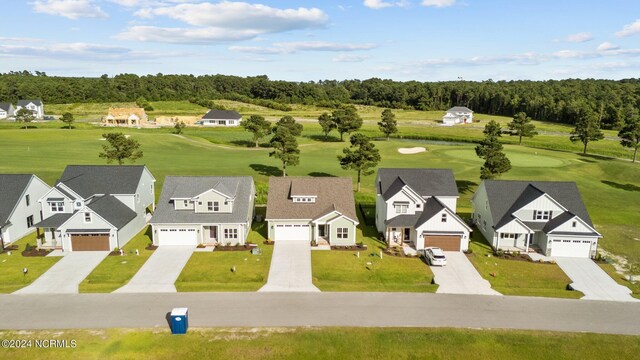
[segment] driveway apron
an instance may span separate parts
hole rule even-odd
[[[15,292],[15,294],[77,294],[79,285],[109,253],[108,251],[75,251],[67,254],[31,284]]]
[[[431,269],[435,277],[435,282],[440,286],[435,293],[458,294],[498,295],[502,295],[491,288],[490,284],[487,280],[483,279],[468,259],[464,253],[455,251],[444,251],[447,261],[447,265],[443,267],[432,266]]]
[[[195,246],[162,246],[157,249],[154,252],[140,269],[128,283],[114,292],[117,293],[154,293],[177,292],[174,284],[195,249]]]
[[[307,241],[276,241],[273,252],[267,284],[258,291],[265,292],[320,292],[312,283],[311,254],[310,243]]]
[[[580,291],[586,295],[581,299],[592,300],[625,301],[639,301],[630,296],[631,290],[617,283],[591,259],[584,258],[554,257],[556,262],[572,281],[571,286],[576,290]]]

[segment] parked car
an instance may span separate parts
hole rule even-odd
[[[424,249],[424,255],[429,265],[434,266],[445,266],[447,263],[446,257],[441,249],[437,247],[428,247]]]

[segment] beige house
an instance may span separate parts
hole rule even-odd
[[[103,118],[102,122],[107,126],[114,126],[137,127],[141,126],[141,124],[145,123],[149,120],[143,108],[129,107],[131,108],[110,108],[107,115]]]

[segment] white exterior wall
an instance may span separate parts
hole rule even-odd
[[[421,208],[419,209],[416,208],[416,200],[413,196],[409,196],[404,190],[400,191],[386,201],[386,208],[387,220],[391,219],[399,215],[411,215],[416,213],[416,211],[423,211],[423,201],[418,200],[420,204]],[[393,204],[399,202],[403,202],[408,203],[408,208],[406,214],[397,214]]]
[[[40,211],[41,207],[38,201],[44,194],[50,190],[50,186],[45,183],[34,175],[28,184],[8,219],[11,225],[2,228],[2,235],[5,245],[18,240],[36,230],[35,228],[27,226],[27,217],[33,216],[33,224],[37,223],[42,220]],[[29,195],[30,201],[27,207],[26,200],[27,195]],[[5,207],[10,204],[3,204]]]
[[[82,229],[86,230],[101,229],[109,229],[110,237],[109,241],[111,250],[118,246],[118,230],[90,209],[85,207],[75,214],[62,225],[59,228],[62,238],[62,246],[64,251],[72,251],[71,242],[71,234],[66,233],[68,229]],[[84,223],[84,213],[88,212],[92,213],[92,219],[91,223]],[[59,237],[57,241],[61,241]]]
[[[118,247],[122,248],[125,244],[129,242],[132,238],[146,226],[146,221],[145,214],[138,213],[136,217],[131,221],[127,224],[118,230]]]
[[[197,240],[198,244],[207,243],[209,242],[209,237],[206,233],[208,230],[204,227],[214,226],[218,226],[217,235],[218,237],[217,241],[225,245],[229,242],[233,245],[244,245],[249,232],[247,224],[218,224],[220,223],[210,224],[156,224],[152,225],[152,230],[153,244],[158,246],[158,234],[160,229],[182,229],[197,228]],[[238,238],[236,242],[224,238],[224,229],[234,229],[238,229]]]
[[[232,213],[232,202],[229,201],[225,206],[226,197],[216,192],[212,191],[209,191],[196,198],[195,209],[195,213]],[[214,212],[208,211],[208,202],[215,202],[217,201],[219,205],[219,211]]]
[[[491,214],[491,211],[484,183],[481,183],[472,200],[473,214],[473,220],[479,230],[492,246],[496,246],[495,232],[493,228],[493,222]]]
[[[546,195],[543,195],[538,198],[530,203],[524,206],[513,214],[524,221],[537,221],[533,218],[533,214],[535,210],[542,211],[551,211],[551,218],[555,218],[565,211],[560,207]],[[549,220],[536,220],[539,221],[546,222]]]
[[[44,106],[37,106],[32,103],[30,103],[24,107],[32,111],[37,119],[40,119],[44,117]],[[22,108],[22,106],[16,106],[16,112]]]
[[[531,231],[515,219],[496,230],[493,246],[497,248],[506,247],[512,247],[514,246],[523,247],[525,246],[524,242],[526,238]],[[516,244],[516,239],[506,238],[508,239],[500,239],[500,233],[521,234],[522,236],[518,238],[517,242]]]
[[[379,232],[385,232],[385,222],[387,214],[387,205],[382,196],[383,195],[377,195],[376,200],[376,227]]]
[[[56,214],[58,214],[61,212],[51,212],[51,209],[47,200],[47,198],[64,198],[64,213],[72,213],[74,210],[74,203],[59,191],[55,188],[52,188],[49,192],[42,195],[39,200],[42,212],[42,218],[46,219]]]
[[[153,211],[155,208],[155,179],[147,168],[145,167],[136,191],[137,195],[138,193],[140,202],[139,202],[134,210],[138,213],[144,214],[145,209],[153,204],[152,209]]]
[[[582,220],[576,216],[572,219],[555,228],[552,232],[571,232],[588,233],[592,233],[592,229],[587,226]],[[576,227],[572,226],[575,221]]]
[[[437,199],[446,206],[454,212],[457,212],[457,203],[458,197],[450,196],[435,196],[436,200]]]
[[[445,209],[443,209],[426,222],[416,229],[415,238],[412,235],[412,239],[417,250],[423,249],[424,245],[423,241],[418,241],[418,238],[421,237],[422,233],[431,231],[438,232],[448,232],[457,233],[462,232],[463,234],[461,238],[461,250],[464,251],[468,249],[469,235],[469,231],[464,224],[463,226],[462,220],[452,214]],[[443,213],[447,213],[447,221],[443,222],[441,221]]]
[[[189,199],[173,199],[174,207],[175,210],[193,210],[195,209],[195,205],[193,201]],[[187,205],[184,204],[185,201],[187,201]]]
[[[240,124],[241,118],[239,119],[202,119],[202,125],[205,126],[229,126],[234,127],[232,126],[237,126]],[[225,121],[224,125],[219,124],[219,121]]]
[[[546,255],[550,256],[553,249],[554,240],[568,240],[575,241],[573,240],[587,241],[591,241],[590,250],[590,257],[595,257],[598,245],[598,237],[592,236],[583,236],[555,235],[549,234],[548,239],[546,246],[544,250]]]
[[[138,207],[139,207],[136,203],[136,199],[135,195],[131,194],[126,194],[128,195],[113,195],[113,196],[132,210],[137,212]]]

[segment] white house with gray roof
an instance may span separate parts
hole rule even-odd
[[[45,233],[41,241],[41,247],[60,249],[64,251],[88,251],[111,250],[122,247],[146,226],[148,213],[155,207],[155,179],[146,166],[128,165],[123,166],[111,165],[68,165],[55,186],[40,198],[43,220],[34,225]]]
[[[254,215],[255,187],[252,176],[234,177],[212,176],[166,176],[159,202],[151,221],[154,244],[159,246],[180,245],[244,245],[251,228],[252,220]]]
[[[7,119],[14,116],[16,111],[13,105],[14,104],[8,103],[3,102],[1,103],[0,104],[0,119]]]
[[[220,110],[214,109],[207,112],[198,123],[204,126],[239,126],[242,116],[238,112],[231,110]]]
[[[390,246],[408,246],[418,250],[433,246],[449,251],[462,251],[467,250],[471,229],[456,213],[457,202],[459,195],[454,176],[450,169],[430,169],[410,168],[404,169],[380,168],[376,178],[376,228],[382,234]]]
[[[442,120],[443,125],[450,126],[458,124],[465,124],[473,122],[473,111],[466,107],[460,106],[455,106],[448,110],[447,111]]]
[[[473,206],[473,220],[480,231],[495,249],[526,252],[536,250],[547,256],[595,258],[599,238],[603,237],[595,230],[575,182],[485,180],[480,185],[472,200]]]
[[[0,174],[0,245],[3,247],[35,231],[33,225],[37,222],[41,221],[41,216],[40,205],[37,200],[52,188],[36,176],[31,174]]]
[[[42,101],[38,99],[31,100],[18,100],[17,105],[15,110],[16,112],[21,109],[25,108],[31,111],[36,119],[42,119],[44,116],[44,105]]]

